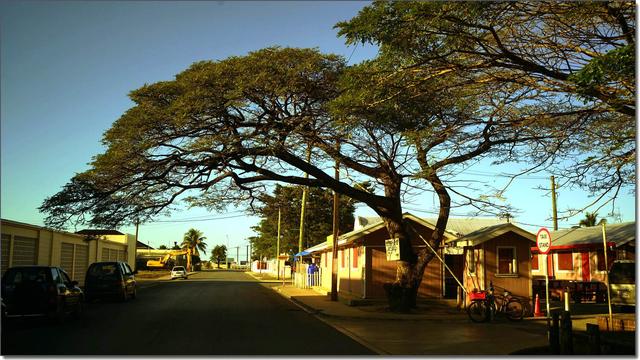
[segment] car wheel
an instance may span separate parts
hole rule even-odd
[[[135,287],[134,287],[133,291],[131,295],[131,299],[136,299],[137,295],[137,291]]]
[[[126,289],[125,290],[123,287],[122,292],[120,296],[120,300],[123,302],[126,302],[128,298],[128,295]]]

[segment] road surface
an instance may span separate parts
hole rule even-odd
[[[78,320],[70,318],[60,325],[41,320],[27,319],[2,325],[2,355],[9,355],[372,355],[372,351],[320,321],[268,288],[268,284],[258,282],[242,272],[206,271],[191,275],[188,280],[146,281],[140,283],[137,299],[125,302],[101,301],[87,304],[82,318]]]

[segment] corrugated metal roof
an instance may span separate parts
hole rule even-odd
[[[505,219],[483,217],[463,218],[449,217],[446,230],[459,236],[462,236],[485,227],[507,223]],[[380,217],[366,217],[358,216],[354,227],[354,231],[359,229],[382,221]],[[423,220],[435,225],[437,221],[437,218],[420,218]]]
[[[455,233],[460,236],[466,235],[483,228],[495,225],[508,223],[505,219],[493,218],[487,218],[477,217],[475,218],[449,218],[447,224],[447,231]],[[424,218],[424,220],[434,224],[437,222],[437,218]]]
[[[508,232],[513,232],[522,236],[535,243],[535,235],[511,223],[503,223],[500,224],[484,227],[468,234],[458,239],[453,239],[446,242],[449,243],[455,243],[456,246],[473,246],[477,245]]]
[[[602,243],[602,226],[594,226],[592,227],[586,227],[555,231],[551,231],[552,246],[557,246],[583,244]],[[635,240],[636,234],[635,222],[628,222],[626,223],[606,225],[606,234],[607,242],[614,242],[619,246]]]
[[[369,217],[357,216],[355,217],[354,226],[354,230],[358,230],[359,229],[378,222],[382,219],[379,217]]]
[[[448,222],[445,234],[445,239],[464,235],[463,231],[473,231],[490,225],[503,224],[507,221],[495,218],[450,218]],[[338,244],[339,246],[356,239],[371,232],[375,231],[384,226],[384,223],[380,217],[359,217],[356,223],[364,224],[366,221],[366,225],[347,233],[340,234]],[[431,228],[435,227],[437,219],[431,218],[420,218],[408,213],[404,213],[403,217],[408,218],[412,218],[416,221]],[[305,250],[310,253],[326,249],[329,246],[324,242]],[[327,239],[332,238],[330,234]]]

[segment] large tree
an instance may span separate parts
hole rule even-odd
[[[219,270],[220,267],[220,262],[226,260],[227,254],[227,249],[225,245],[217,245],[212,249],[211,254],[211,261],[215,261]]]
[[[440,245],[451,207],[450,196],[440,177],[458,164],[488,156],[493,151],[508,151],[521,142],[534,140],[522,120],[507,118],[480,105],[490,100],[486,88],[441,89],[442,84],[453,81],[455,77],[426,82],[409,73],[393,77],[394,62],[386,58],[366,63],[345,73],[343,58],[308,49],[268,48],[240,57],[233,57],[221,61],[196,63],[172,80],[145,86],[131,93],[135,106],[126,112],[104,136],[105,152],[97,156],[88,171],[77,175],[57,194],[46,200],[41,209],[49,213],[46,222],[52,226],[62,226],[70,220],[83,221],[86,215],[93,224],[115,226],[136,220],[148,221],[182,199],[193,205],[219,209],[230,203],[253,202],[275,182],[330,189],[369,206],[383,219],[390,236],[399,239],[401,248],[397,274],[392,293],[401,299],[400,308],[404,310],[413,304],[425,267],[434,255],[425,249],[415,254],[411,246],[412,229],[403,222],[401,205],[406,185],[426,184],[437,194],[440,208],[435,230],[428,240],[434,249]],[[344,174],[340,182],[330,175],[333,162],[339,162]],[[388,95],[400,87],[408,89],[387,102]],[[361,186],[364,180],[370,180],[372,189]],[[311,161],[307,161],[308,148],[312,152]],[[474,202],[481,205],[487,202],[481,198]]]
[[[370,42],[379,45],[384,54],[396,56],[396,70],[430,82],[439,77],[449,79],[446,88],[465,87],[482,84],[497,98],[510,93],[509,99],[493,107],[505,116],[523,119],[536,119],[526,125],[546,136],[531,144],[531,151],[502,159],[506,160],[535,162],[540,165],[529,169],[555,171],[562,185],[579,185],[591,191],[598,201],[604,198],[614,200],[621,187],[635,185],[635,36],[636,24],[634,3],[622,1],[572,2],[541,1],[523,2],[405,2],[375,1],[352,19],[336,25],[349,43]],[[400,96],[406,91],[406,87],[399,87],[389,97]],[[580,213],[580,209],[572,209],[567,216]]]
[[[299,242],[299,232],[302,188],[298,186],[284,186],[276,185],[272,195],[265,194],[259,197],[260,205],[255,208],[255,214],[261,218],[260,223],[252,228],[257,234],[249,239],[252,245],[252,252],[257,256],[267,256],[271,257],[276,255],[276,245],[278,222],[278,211],[280,210],[281,223],[280,230],[281,234],[280,251],[288,253],[292,251],[297,254]],[[307,205],[305,212],[305,229],[303,243],[304,249],[327,240],[326,236],[332,233],[332,193],[324,189],[312,188],[308,192]],[[344,233],[353,229],[355,204],[349,197],[341,197],[339,208],[339,232]]]

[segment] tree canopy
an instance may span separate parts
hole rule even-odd
[[[184,250],[190,249],[192,254],[199,255],[199,251],[205,252],[207,245],[204,241],[206,238],[201,231],[197,230],[198,229],[191,228],[184,234],[183,241],[181,245]]]
[[[252,228],[257,234],[249,239],[252,245],[252,251],[257,257],[261,255],[271,257],[276,256],[276,247],[278,220],[278,209],[281,214],[281,234],[280,251],[288,254],[292,251],[297,254],[299,238],[301,199],[302,188],[298,186],[276,186],[272,195],[263,194],[259,199],[260,205],[256,207],[255,212],[261,219],[258,225]],[[326,240],[326,236],[332,233],[332,192],[318,188],[313,188],[309,190],[307,201],[305,228],[303,243],[304,248],[310,247]],[[340,197],[339,210],[339,224],[340,234],[353,230],[355,205],[353,200],[346,197]]]
[[[95,157],[90,169],[73,177],[63,190],[43,202],[47,225],[60,227],[71,221],[88,221],[95,225],[115,226],[137,220],[144,222],[168,211],[180,201],[218,211],[230,204],[248,203],[253,207],[279,183],[328,189],[367,205],[383,218],[390,236],[400,240],[400,258],[395,286],[408,291],[417,289],[433,254],[424,248],[413,251],[409,239],[417,235],[402,220],[402,202],[416,192],[431,191],[437,196],[439,211],[435,229],[428,241],[433,248],[439,247],[452,206],[469,205],[498,214],[511,212],[510,206],[491,201],[489,194],[474,195],[467,184],[460,186],[454,177],[467,166],[489,157],[496,163],[519,161],[526,163],[524,173],[568,165],[573,175],[565,175],[567,181],[606,193],[634,179],[635,143],[635,79],[630,77],[628,45],[634,47],[635,11],[625,3],[578,4],[549,2],[517,3],[374,2],[351,20],[337,25],[348,42],[369,41],[382,45],[378,58],[347,68],[343,58],[313,49],[269,48],[222,60],[197,62],[171,80],[146,85],[129,94],[135,104],[104,135],[105,152]],[[340,163],[341,179],[335,179],[328,170],[336,163]]]
[[[220,262],[226,260],[227,254],[227,249],[225,245],[217,245],[212,249],[211,254],[211,261],[212,261],[216,262],[218,269],[220,266]]]
[[[395,58],[396,72],[416,75],[417,80],[431,81],[435,78],[446,78],[445,87],[449,89],[482,85],[496,104],[486,103],[505,117],[521,118],[523,124],[545,136],[531,143],[531,151],[518,153],[502,160],[534,162],[541,164],[534,169],[550,171],[561,176],[561,186],[582,186],[601,198],[608,193],[614,200],[621,186],[635,185],[635,28],[635,6],[633,2],[564,2],[546,1],[524,2],[398,2],[376,1],[352,19],[337,24],[341,35],[345,36],[348,43],[369,42],[380,45],[382,56]],[[403,95],[408,87],[401,87],[388,97]]]

